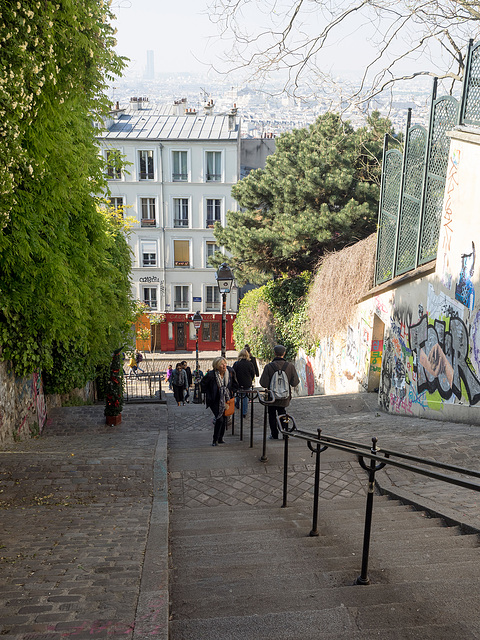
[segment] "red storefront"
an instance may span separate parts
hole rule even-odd
[[[139,324],[151,330],[151,340],[141,340],[137,338],[137,349],[160,352],[195,351],[196,347],[195,331],[192,323],[193,314],[165,313],[165,320],[158,325],[151,325],[147,315],[141,317],[137,325],[137,337]],[[202,323],[198,333],[198,343],[199,351],[221,351],[222,315],[217,313],[203,313],[202,318]],[[228,313],[226,317],[226,350],[234,350],[233,333],[233,323],[236,315]]]

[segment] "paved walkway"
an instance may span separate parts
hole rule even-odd
[[[211,447],[211,415],[201,404],[177,408],[168,393],[168,405],[126,405],[121,426],[105,427],[102,406],[65,408],[52,410],[43,438],[13,444],[0,452],[0,493],[1,521],[0,558],[0,635],[18,640],[110,637],[167,639],[168,628],[168,509],[166,483],[167,427],[171,443],[187,430],[195,443],[205,447],[202,459],[188,460],[188,451],[175,458],[175,466],[170,468],[171,509],[216,501],[232,507],[281,500],[282,442],[268,442],[268,462],[260,462],[263,414],[256,406],[254,448],[249,448],[249,423],[245,423],[244,442],[239,442],[237,420],[235,436],[228,432],[226,446]],[[479,426],[387,415],[378,411],[374,394],[296,398],[289,408],[299,427],[368,443],[374,435],[381,446],[480,470]],[[445,485],[392,468],[377,473],[378,484],[404,497],[480,531],[480,501],[474,492]],[[346,490],[364,494],[364,475],[353,457],[330,465],[328,451],[322,455],[322,487],[327,495]],[[306,446],[297,440],[289,488],[291,501],[312,493],[314,461]],[[219,492],[218,482],[227,478]]]

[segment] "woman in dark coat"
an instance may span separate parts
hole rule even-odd
[[[250,359],[250,355],[246,349],[239,351],[238,360],[234,363],[233,368],[236,374],[239,386],[242,389],[251,389],[255,376],[255,371],[254,366]],[[245,396],[242,402],[242,408],[243,418],[247,415],[249,399]],[[239,408],[241,399],[237,395],[236,402],[236,407]]]
[[[225,430],[225,420],[224,411],[228,400],[233,397],[238,387],[237,379],[234,370],[228,366],[224,357],[218,357],[213,360],[212,365],[213,369],[207,372],[201,381],[201,388],[203,393],[205,393],[206,406],[211,409],[214,416],[214,430],[212,446],[216,446],[224,443],[223,437]]]

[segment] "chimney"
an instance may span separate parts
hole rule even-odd
[[[204,109],[205,115],[213,115],[214,105],[214,103],[212,99],[210,101],[204,105]]]
[[[236,119],[237,111],[238,111],[235,103],[233,107],[230,111],[228,115],[228,127],[229,131],[234,131],[236,126]]]

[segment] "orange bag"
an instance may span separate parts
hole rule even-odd
[[[229,416],[233,414],[235,410],[235,400],[236,399],[232,398],[226,402],[224,413],[224,416]]]

